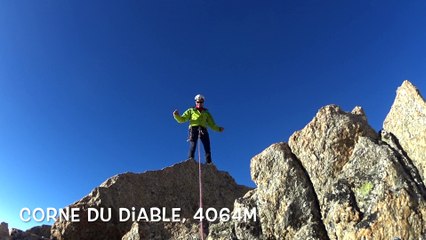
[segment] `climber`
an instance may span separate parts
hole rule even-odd
[[[210,112],[204,106],[205,97],[200,94],[195,96],[195,107],[192,107],[185,111],[181,116],[177,109],[173,112],[174,119],[179,123],[183,123],[189,120],[189,138],[190,146],[188,156],[189,159],[194,159],[194,155],[199,135],[201,141],[203,144],[205,152],[205,157],[207,164],[211,164],[212,162],[209,135],[207,129],[209,127],[214,130],[219,132],[223,132],[224,128],[216,125]]]

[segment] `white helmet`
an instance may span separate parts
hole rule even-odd
[[[200,100],[205,101],[205,97],[203,95],[199,94],[197,94],[194,99],[195,101],[199,101]]]

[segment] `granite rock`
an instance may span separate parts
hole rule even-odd
[[[136,232],[134,222],[131,218],[127,221],[120,221],[118,209],[123,208],[135,212],[137,217],[143,208],[148,214],[151,209],[158,208],[165,211],[165,218],[171,218],[173,208],[180,208],[180,222],[164,222],[164,218],[160,222],[150,221],[139,221],[138,227],[140,234],[140,239],[168,239],[180,232],[183,237],[193,230],[197,236],[198,230],[198,221],[192,221],[199,206],[198,164],[191,159],[157,171],[150,171],[143,173],[126,173],[117,175],[107,180],[85,197],[68,207],[80,209],[80,222],[74,222],[63,220],[56,221],[52,228],[52,236],[56,239],[70,240],[77,239],[81,240],[112,239],[120,239],[130,231],[134,233]],[[219,170],[213,165],[202,165],[203,177],[203,190],[204,208],[214,208],[219,210],[223,208],[232,208],[235,199],[243,196],[250,188],[236,184],[233,178],[227,173]],[[103,221],[87,222],[88,208],[105,209],[111,209],[112,216],[109,221]]]
[[[383,129],[393,134],[397,139],[402,148],[418,168],[424,183],[426,179],[426,103],[419,91],[412,83],[406,80],[402,84],[398,89],[394,102],[383,124]]]

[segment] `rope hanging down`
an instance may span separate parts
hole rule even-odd
[[[201,162],[201,152],[200,150],[201,144],[200,140],[201,136],[201,130],[199,127],[198,145],[198,156],[199,176],[199,207],[203,212],[203,207],[202,188],[202,179]],[[200,230],[201,240],[204,240],[204,231],[203,220],[204,219],[200,218]],[[201,215],[202,217],[202,212]]]

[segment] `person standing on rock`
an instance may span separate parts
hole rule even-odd
[[[204,109],[204,104],[205,98],[203,95],[199,94],[195,96],[195,107],[188,108],[181,116],[177,109],[173,112],[174,119],[179,123],[183,123],[189,121],[189,140],[190,144],[188,156],[189,159],[194,159],[194,155],[198,139],[200,136],[200,139],[203,144],[205,152],[205,157],[207,164],[211,164],[212,162],[209,135],[207,129],[208,126],[213,130],[220,132],[224,132],[224,128],[217,126],[212,116],[206,107]]]

